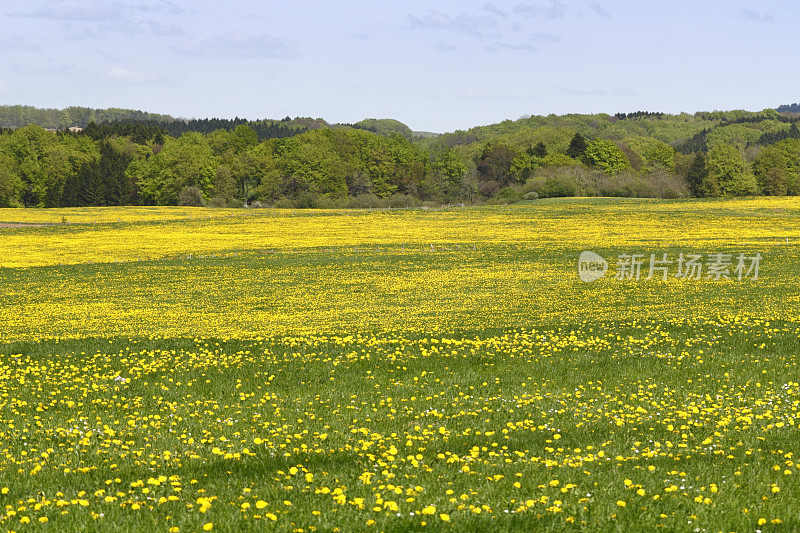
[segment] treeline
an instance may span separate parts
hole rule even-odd
[[[795,103],[790,105],[782,105],[777,108],[777,111],[781,113],[800,114],[800,104]]]
[[[191,131],[176,138],[140,123],[127,135],[118,135],[107,125],[109,136],[102,137],[103,126],[79,132],[48,132],[37,126],[21,128],[0,135],[0,206],[62,206],[140,204],[147,205],[204,204],[236,206],[251,203],[311,206],[358,196],[360,202],[379,201],[393,197],[393,201],[413,203],[421,199],[461,198],[465,193],[458,188],[465,170],[457,160],[415,144],[400,135],[385,136],[354,128],[330,128],[311,130],[297,136],[260,141],[252,127],[242,124],[229,131],[220,129],[205,135]],[[153,134],[144,142],[136,142],[149,133]]]
[[[85,128],[90,122],[99,123],[121,121],[138,121],[171,122],[177,120],[170,116],[150,113],[141,111],[115,108],[103,109],[97,109],[81,107],[69,107],[65,109],[42,109],[29,106],[14,105],[16,106],[1,105],[0,110],[0,128],[19,128],[31,125],[37,125],[46,129],[61,130],[72,127]]]
[[[0,106],[0,128],[14,129],[32,125],[37,125],[49,130],[65,130],[69,128],[84,129],[88,127],[100,128],[102,135],[115,134],[125,135],[124,130],[138,125],[148,128],[157,128],[161,133],[177,137],[189,132],[209,133],[221,129],[229,131],[240,125],[248,125],[254,130],[260,140],[289,137],[311,129],[321,128],[330,126],[325,120],[298,117],[294,119],[287,117],[281,120],[249,120],[240,118],[228,119],[178,119],[171,116],[117,108],[101,109],[78,107],[69,107],[65,109],[41,109],[29,106],[18,106]],[[376,125],[368,125],[363,127],[378,132]]]
[[[148,120],[144,121],[116,121],[97,124],[91,121],[82,132],[98,140],[113,136],[126,136],[138,143],[143,144],[149,139],[156,138],[156,144],[163,144],[163,136],[168,135],[174,137],[179,137],[188,132],[211,133],[218,130],[230,131],[241,125],[250,127],[260,141],[276,138],[284,138],[294,136],[309,130],[309,126],[304,125],[301,118],[293,120],[288,118],[281,121],[271,121],[267,120],[251,121],[244,119],[196,119],[185,121],[160,122]]]
[[[175,205],[330,207],[346,206],[417,205],[421,203],[506,202],[546,197],[585,195],[662,197],[800,194],[800,134],[798,119],[767,110],[756,113],[740,111],[672,115],[646,112],[611,115],[536,116],[427,138],[416,138],[405,125],[396,121],[369,119],[353,125],[330,125],[320,119],[287,119],[261,122],[265,129],[245,119],[181,121],[142,120],[89,123],[82,132],[50,132],[34,125],[0,132],[0,206]],[[183,123],[187,130],[167,127]]]

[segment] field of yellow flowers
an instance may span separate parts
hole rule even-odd
[[[524,205],[419,210],[301,211],[131,208],[0,211],[0,295],[0,529],[66,531],[791,531],[800,530],[800,198],[698,201],[579,199],[539,201]],[[609,262],[607,276],[587,284],[578,278],[578,258],[591,249]],[[706,269],[696,279],[678,278],[678,258],[702,255]],[[625,276],[619,257],[643,256],[642,277]],[[730,254],[727,276],[710,276],[709,260],[717,253]],[[647,275],[652,256],[672,260],[668,278]],[[735,272],[738,255],[761,258],[759,272]]]

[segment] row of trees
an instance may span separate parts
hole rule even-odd
[[[101,123],[119,121],[149,121],[165,123],[175,121],[174,117],[134,110],[114,108],[104,109],[98,109],[82,107],[70,107],[63,109],[43,109],[30,106],[14,105],[0,105],[0,127],[11,128],[19,128],[31,125],[38,125],[48,129],[65,129],[69,127],[76,127],[85,128],[90,122]]]
[[[695,156],[688,171],[687,176],[691,192],[697,196],[735,196],[756,194],[775,195],[795,195],[800,194],[798,179],[800,172],[800,139],[789,138],[760,150],[750,163],[735,146],[715,142],[708,150],[701,150]]]
[[[675,116],[649,112],[612,117],[607,115],[550,117],[534,117],[426,139],[417,138],[400,122],[367,120],[351,126],[306,124],[302,132],[265,138],[248,123],[227,123],[206,133],[191,130],[174,136],[154,121],[90,123],[82,133],[50,132],[36,125],[0,132],[0,206],[54,206],[202,203],[233,206],[254,203],[302,206],[327,205],[350,198],[373,199],[402,198],[406,201],[456,202],[576,194],[703,196],[758,194],[799,194],[800,146],[795,122],[769,114],[743,115],[737,112],[731,115]],[[697,150],[685,153],[675,148],[697,139]],[[272,122],[294,129],[302,126],[289,118]],[[760,144],[766,134],[776,142]]]
[[[88,133],[48,132],[34,125],[0,134],[0,206],[54,206],[143,204],[173,205],[179,202],[185,189],[198,190],[202,199],[214,199],[215,205],[240,205],[247,202],[273,203],[281,199],[308,203],[315,197],[344,198],[348,196],[371,195],[381,198],[403,194],[426,200],[443,200],[469,196],[463,188],[467,170],[462,161],[447,151],[429,150],[399,135],[385,136],[357,128],[319,129],[288,138],[278,138],[260,142],[254,130],[246,125],[239,125],[231,131],[217,130],[206,135],[192,131],[176,138],[156,132],[146,143],[135,142],[131,137],[115,135],[98,138],[97,131],[89,127]]]

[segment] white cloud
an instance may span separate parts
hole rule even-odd
[[[176,25],[150,19],[152,20],[143,20],[136,25],[142,30],[157,36],[171,36],[182,35],[185,33],[183,28]]]
[[[477,36],[482,35],[484,31],[496,29],[497,25],[496,18],[492,15],[471,15],[467,13],[461,13],[455,16],[451,16],[436,10],[430,9],[425,15],[416,16],[418,15],[407,14],[406,19],[409,27],[415,29],[439,29],[456,31]]]
[[[487,3],[482,6],[483,10],[494,15],[505,18],[509,15],[501,10],[491,3]]]
[[[535,42],[539,41],[556,42],[561,41],[561,36],[557,35],[546,32],[536,32],[531,35],[531,40]]]
[[[568,87],[558,86],[553,87],[561,94],[567,96],[636,96],[636,92],[629,88],[581,88],[577,89]]]
[[[589,8],[598,16],[605,18],[611,18],[612,15],[611,12],[597,2],[588,2]]]
[[[297,45],[286,39],[280,39],[267,34],[250,35],[238,32],[207,38],[184,44],[173,46],[172,50],[177,53],[185,55],[212,56],[238,57],[245,58],[294,58],[300,55]]]
[[[28,11],[12,13],[11,15],[35,18],[78,21],[102,21],[118,19],[122,16],[122,9],[120,3],[107,0],[59,0],[39,3],[36,7]]]
[[[534,52],[539,50],[538,48],[532,45],[523,43],[518,43],[497,42],[483,48],[488,52],[493,53],[504,51],[517,51]]]
[[[740,19],[751,22],[769,23],[775,21],[772,15],[768,13],[764,13],[753,10],[747,8],[743,8],[740,12],[739,17]]]
[[[187,12],[187,9],[168,0],[156,0],[155,2],[143,3],[131,6],[131,9],[143,12],[167,12],[173,14],[182,14]]]
[[[40,51],[41,47],[36,43],[25,38],[8,37],[0,39],[0,52],[16,52],[29,51],[33,52]]]
[[[564,17],[567,13],[569,9],[565,3],[559,0],[551,0],[548,2],[524,3],[517,4],[514,8],[514,12],[518,14],[530,16],[543,17],[549,19],[556,19]]]
[[[540,97],[533,95],[524,95],[505,93],[483,92],[469,90],[456,95],[457,99],[469,101],[484,101],[488,102],[505,101],[512,101],[516,102],[538,100]]]
[[[117,66],[112,66],[108,71],[108,78],[113,81],[131,84],[150,83],[156,80],[150,75],[135,71],[130,70]]]

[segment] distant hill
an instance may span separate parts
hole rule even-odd
[[[176,137],[191,131],[207,133],[217,130],[232,130],[239,125],[249,125],[257,134],[260,140],[293,136],[311,130],[327,128],[350,127],[369,131],[386,136],[398,134],[407,139],[433,137],[437,135],[424,132],[412,132],[408,126],[394,119],[380,119],[368,118],[354,124],[331,124],[321,118],[299,117],[294,118],[250,120],[239,118],[230,119],[210,118],[190,119],[176,118],[172,116],[119,108],[99,109],[79,107],[69,107],[65,109],[42,109],[30,106],[12,105],[0,106],[0,128],[14,129],[32,125],[37,125],[50,130],[63,130],[71,127],[84,128],[93,122],[97,125],[105,125],[102,131],[108,133],[112,131],[123,134],[124,127],[120,128],[119,124],[126,125],[133,124],[156,129]]]
[[[505,203],[521,199],[580,195],[666,197],[766,194],[773,195],[800,195],[800,115],[774,109],[718,111],[672,114],[651,111],[533,116],[436,135],[414,134],[407,125],[392,119],[366,119],[354,124],[330,123],[320,118],[302,117],[260,120],[207,118],[187,119],[128,110],[76,108],[45,110],[21,106],[2,106],[0,129],[0,206],[174,205],[182,201],[201,206],[205,200],[216,205],[271,205],[287,207],[401,207],[423,202],[456,203],[488,201]],[[81,131],[62,132],[73,125]]]
[[[800,114],[800,104],[795,103],[790,105],[782,105],[777,108],[777,111],[781,113]]]
[[[99,109],[79,107],[69,107],[65,109],[42,109],[30,106],[0,106],[0,129],[14,129],[32,125],[36,125],[51,130],[63,130],[73,127],[84,129],[92,122],[100,128],[91,128],[96,137],[110,134],[131,135],[136,128],[144,128],[151,133],[157,131],[177,137],[188,132],[209,133],[216,130],[231,130],[240,125],[249,125],[256,133],[259,140],[290,137],[310,130],[326,128],[332,126],[321,118],[300,117],[279,119],[267,119],[252,121],[240,118],[228,119],[211,118],[195,119],[174,118],[173,116],[119,108]]]
[[[150,121],[155,122],[173,122],[177,120],[173,116],[151,113],[135,110],[112,108],[106,109],[97,109],[81,107],[69,107],[65,109],[42,109],[30,106],[14,105],[1,105],[0,110],[0,128],[19,128],[34,124],[47,129],[65,129],[71,127],[85,128],[90,122],[100,123],[113,122],[127,122],[131,121],[140,122]]]
[[[394,119],[380,119],[368,118],[352,125],[354,128],[367,130],[376,133],[387,136],[394,134],[398,134],[408,139],[412,138],[412,131],[408,126]]]

